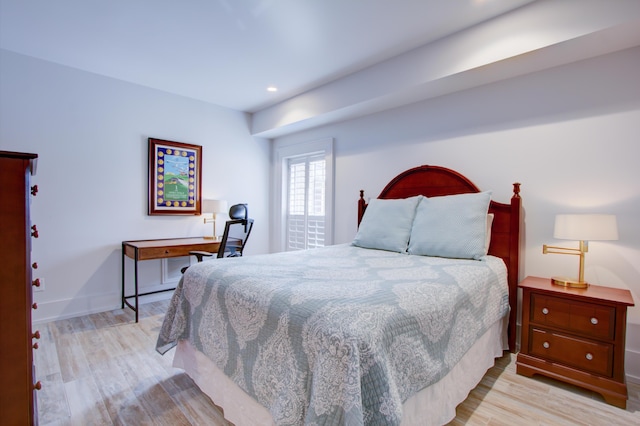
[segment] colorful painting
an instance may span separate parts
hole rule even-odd
[[[199,215],[201,211],[201,164],[202,146],[149,138],[149,215],[156,215],[160,214],[169,215]]]

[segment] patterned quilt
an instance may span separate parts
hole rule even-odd
[[[446,375],[485,330],[508,312],[508,292],[505,266],[501,259],[489,255],[478,261],[427,257],[360,248],[345,244],[311,250],[213,260],[191,266],[184,275],[173,296],[157,341],[157,350],[163,354],[182,339],[186,339],[207,356],[240,387],[268,409],[278,425],[328,425],[399,424],[402,416],[402,403],[415,393]]]

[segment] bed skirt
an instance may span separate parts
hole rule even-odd
[[[457,406],[466,399],[470,391],[474,389],[486,373],[495,363],[495,358],[503,356],[503,350],[507,350],[507,317],[493,324],[485,333],[469,350],[454,368],[438,382],[422,390],[403,403],[403,416],[402,425],[443,425],[455,418]],[[177,345],[173,366],[184,370],[213,402],[224,410],[224,418],[238,426],[274,425],[272,417],[268,410],[247,394],[210,361],[205,355],[197,350],[188,341],[180,340]]]

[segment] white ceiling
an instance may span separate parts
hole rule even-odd
[[[534,1],[532,0],[115,0],[0,0],[0,48],[99,74],[242,111],[255,112],[322,85]],[[280,90],[275,94],[265,91],[268,85],[276,85]]]

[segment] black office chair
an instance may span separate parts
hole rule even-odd
[[[229,212],[229,216],[230,220],[226,221],[225,228],[217,254],[217,258],[228,257],[238,257],[242,256],[245,247],[253,226],[254,220],[248,217],[248,208],[246,204],[237,204],[230,207]],[[191,251],[190,254],[196,257],[198,262],[202,262],[205,257],[213,257],[215,253],[203,251]],[[180,272],[184,273],[188,267],[183,267]]]

